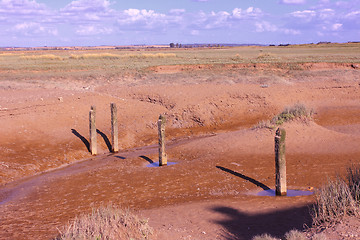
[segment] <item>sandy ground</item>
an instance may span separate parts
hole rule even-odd
[[[304,64],[304,68],[299,70],[283,70],[264,65],[252,66],[225,66],[221,69],[201,66],[183,67],[164,66],[152,69],[141,79],[134,78],[131,84],[124,84],[119,81],[105,82],[99,81],[90,87],[83,82],[74,82],[70,79],[64,79],[55,85],[23,83],[14,84],[3,81],[0,86],[0,161],[0,239],[44,239],[56,236],[58,229],[78,214],[89,212],[91,208],[110,202],[137,210],[142,216],[149,218],[150,224],[155,230],[157,239],[249,239],[261,233],[268,233],[279,237],[293,228],[301,229],[305,226],[312,226],[308,208],[313,202],[313,196],[281,197],[259,197],[255,193],[274,187],[274,131],[267,129],[251,129],[260,120],[270,119],[285,107],[301,103],[315,110],[314,120],[310,122],[296,121],[283,125],[287,131],[287,154],[288,188],[295,190],[307,190],[319,187],[328,179],[344,172],[349,164],[360,162],[360,72],[349,64]],[[156,122],[159,114],[167,115],[167,150],[169,161],[177,164],[159,168],[150,168],[146,165],[157,161],[157,129]],[[91,105],[96,105],[99,148],[99,155],[91,158],[88,148],[88,116]],[[116,103],[118,107],[120,152],[115,154],[109,153],[110,144],[110,102]]]

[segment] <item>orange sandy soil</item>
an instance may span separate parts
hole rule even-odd
[[[111,81],[93,80],[91,86],[79,80],[59,79],[56,84],[24,82],[12,83],[0,81],[0,239],[48,239],[56,236],[63,225],[76,216],[102,204],[112,203],[137,210],[139,214],[147,218],[155,231],[154,239],[250,239],[257,234],[268,233],[280,238],[286,232],[294,228],[302,230],[304,225],[311,226],[309,207],[314,201],[312,196],[284,197],[263,197],[252,195],[267,188],[274,188],[274,131],[267,129],[251,129],[258,121],[270,119],[285,107],[301,103],[315,110],[314,121],[308,122],[295,121],[284,125],[287,132],[287,176],[289,189],[306,190],[320,187],[327,179],[343,173],[351,163],[359,163],[360,156],[360,72],[350,64],[303,64],[301,69],[292,70],[270,65],[224,65],[216,68],[209,66],[164,66],[149,69],[142,77],[128,76],[127,80],[120,79]],[[167,151],[170,161],[178,164],[159,168],[147,168],[148,163],[157,162],[157,119],[160,113],[167,114]],[[88,148],[88,113],[91,105],[96,105],[99,149],[99,155],[91,158]],[[118,106],[120,153],[110,154],[110,102],[115,102]]]

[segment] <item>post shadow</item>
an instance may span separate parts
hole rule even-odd
[[[215,167],[221,170],[229,173],[233,175],[241,178],[252,183],[261,188],[264,190],[270,190],[270,188],[264,184],[254,179],[237,172],[234,171],[224,167],[218,166]]]
[[[89,141],[76,130],[75,129],[71,129],[72,133],[82,141],[85,145],[88,151],[90,152],[90,145]]]
[[[109,139],[108,138],[103,132],[98,129],[97,128],[97,133],[100,134],[100,135],[104,140],[106,144],[109,151],[112,152],[112,146]]]
[[[151,164],[155,162],[154,161],[147,157],[143,155],[139,156],[139,157],[147,161]]]
[[[304,205],[306,206],[295,207],[278,211],[255,214],[248,214],[232,207],[226,206],[216,206],[211,208],[212,211],[220,213],[225,217],[223,218],[212,220],[217,224],[221,225],[224,229],[223,235],[223,239],[230,240],[249,239],[253,239],[255,236],[267,233],[274,237],[282,239],[287,232],[294,229],[301,231],[307,226],[312,226],[312,219],[309,211],[310,205]]]

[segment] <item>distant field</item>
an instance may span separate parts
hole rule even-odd
[[[298,63],[311,62],[360,63],[360,43],[348,43],[346,44],[295,45],[285,47],[273,46],[263,47],[258,46],[215,48],[177,49],[172,48],[136,49],[137,50],[119,49],[89,50],[58,50],[36,51],[6,51],[0,52],[0,81],[5,80],[15,80],[69,77],[81,78],[94,77],[99,74],[103,76],[114,76],[137,72],[143,73],[149,67],[163,65],[200,64],[225,64],[248,63]]]

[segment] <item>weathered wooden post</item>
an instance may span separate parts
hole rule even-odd
[[[95,119],[96,119],[96,108],[95,106],[91,106],[91,109],[89,113],[89,120],[90,138],[90,151],[92,155],[96,155],[97,153],[97,135]]]
[[[159,166],[162,166],[167,165],[167,156],[165,150],[165,128],[166,120],[165,116],[161,115],[160,116],[158,122],[159,143]]]
[[[116,153],[117,152],[119,151],[118,142],[118,132],[117,115],[117,108],[115,103],[111,103],[110,107],[111,109],[111,129],[112,147],[112,152]]]
[[[285,141],[286,133],[285,129],[281,128],[278,128],[276,132],[275,141],[275,161],[276,173],[275,171],[276,177],[275,181],[276,185],[276,196],[286,196],[287,194],[286,177],[286,169],[285,148]]]

